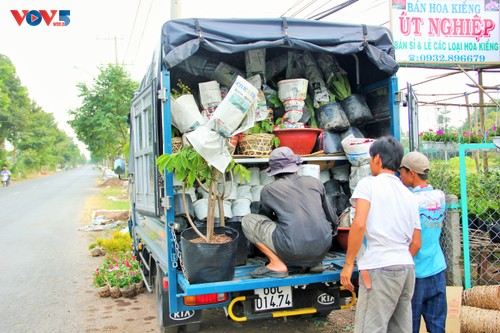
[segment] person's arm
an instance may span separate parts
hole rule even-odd
[[[410,242],[409,251],[414,258],[420,249],[422,244],[421,237],[421,230],[417,229],[414,229],[414,230],[411,243]]]
[[[367,218],[370,208],[370,201],[363,199],[356,199],[356,210],[352,225],[351,225],[348,238],[348,245],[344,267],[341,273],[341,283],[347,290],[353,291],[354,287],[351,282],[351,279],[354,268],[355,259],[361,247],[364,238]]]

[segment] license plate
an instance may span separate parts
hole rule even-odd
[[[291,286],[284,286],[282,287],[273,287],[258,289],[254,289],[255,295],[259,295],[259,299],[255,299],[255,311],[261,311],[275,309],[285,308],[289,308],[293,307]]]

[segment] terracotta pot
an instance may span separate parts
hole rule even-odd
[[[347,251],[348,241],[348,237],[350,228],[348,227],[338,227],[337,239],[339,243],[339,244],[344,251]]]

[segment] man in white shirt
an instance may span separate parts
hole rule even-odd
[[[362,333],[392,332],[396,333],[411,332],[412,324],[411,300],[413,295],[415,280],[415,271],[413,257],[418,251],[421,245],[420,234],[420,223],[418,205],[413,195],[395,174],[400,167],[403,154],[403,147],[393,136],[385,136],[376,140],[370,148],[370,167],[372,175],[361,179],[355,189],[351,198],[351,202],[356,211],[350,230],[345,264],[341,274],[341,283],[346,289],[355,290],[351,280],[356,256],[360,279],[355,320],[355,333]]]

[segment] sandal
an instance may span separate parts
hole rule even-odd
[[[265,266],[260,266],[251,273],[251,276],[255,278],[266,277],[279,278],[283,278],[288,276],[288,272],[282,272],[274,271],[269,269]]]

